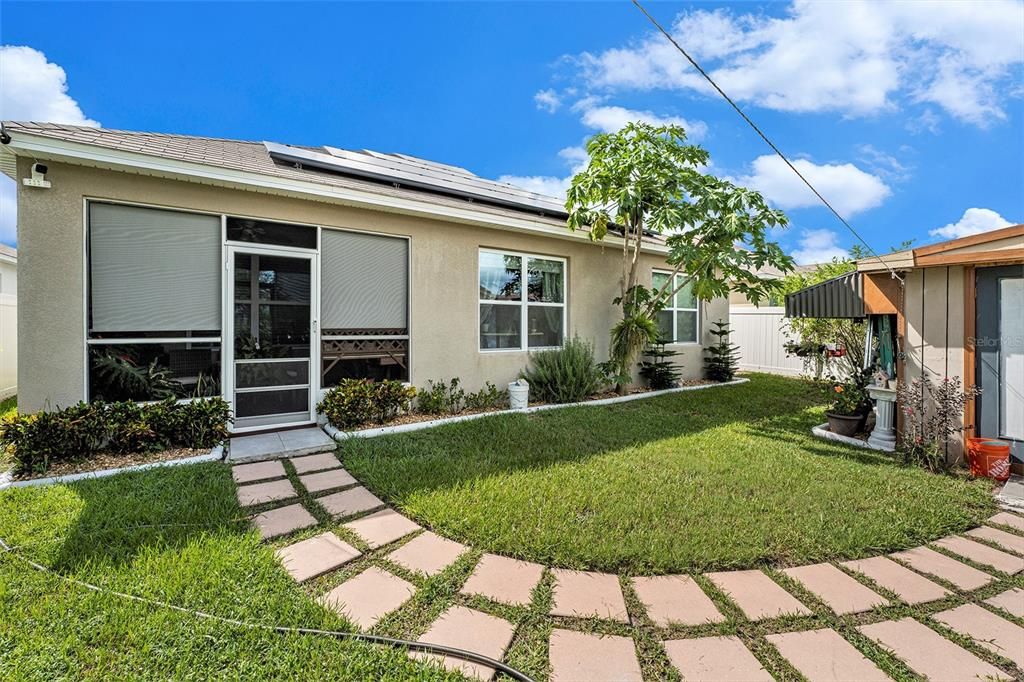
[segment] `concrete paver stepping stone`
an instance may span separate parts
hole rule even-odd
[[[882,587],[894,593],[904,602],[910,605],[915,605],[941,599],[951,594],[948,590],[888,558],[880,556],[866,559],[843,562],[841,565],[866,576]]]
[[[267,540],[317,525],[317,521],[300,503],[266,511],[253,517],[254,524],[259,529],[262,539]]]
[[[810,682],[844,682],[854,680],[861,682],[887,682],[890,678],[834,630],[826,628],[815,630],[766,635],[766,639]]]
[[[411,571],[421,573],[429,577],[436,575],[455,562],[455,561],[470,548],[457,542],[441,537],[430,531],[426,531],[387,556],[389,560]]]
[[[528,606],[532,600],[532,591],[540,581],[545,569],[542,565],[492,554],[484,554],[481,558],[472,574],[463,586],[461,592],[468,595],[479,595],[500,603],[518,606]]]
[[[345,524],[344,527],[355,533],[372,549],[377,549],[420,529],[419,525],[391,509],[385,509],[375,513]]]
[[[552,600],[551,615],[586,618],[593,617],[628,623],[629,619],[625,602],[617,575],[611,574],[560,569],[552,569],[555,580]]]
[[[1024,588],[1013,588],[986,600],[985,603],[1001,609],[1019,618],[1024,618]]]
[[[953,553],[1005,573],[1014,574],[1024,570],[1024,558],[1014,556],[995,549],[983,544],[958,536],[951,536],[937,541],[934,544]]]
[[[811,611],[760,570],[743,570],[706,573],[706,577],[710,580],[732,600],[750,620],[759,620],[778,617],[784,615],[810,615]]]
[[[360,486],[317,498],[316,502],[322,506],[333,518],[337,519],[372,510],[384,506],[384,502],[363,487]]]
[[[412,597],[416,589],[414,585],[388,572],[376,567],[371,567],[336,587],[320,599],[322,604],[340,614],[364,630],[371,628],[383,617],[399,608]]]
[[[993,581],[994,577],[956,560],[923,546],[912,549],[891,554],[891,557],[908,564],[916,570],[945,580],[962,590],[972,590],[977,589]]]
[[[307,490],[311,493],[321,492],[329,489],[352,485],[358,481],[342,468],[338,468],[317,473],[306,474],[299,477],[300,481]]]
[[[500,662],[514,637],[515,625],[503,619],[461,606],[453,606],[443,613],[417,641],[452,647],[476,653]],[[467,676],[481,680],[491,680],[496,670],[483,664],[468,661],[454,657],[413,651],[410,656],[422,660],[439,660],[446,669],[459,672]]]
[[[975,604],[967,604],[932,615],[935,620],[946,625],[957,632],[974,640],[978,645],[1014,662],[1019,667],[1024,668],[1024,629],[1017,625]]]
[[[296,498],[297,494],[290,481],[286,478],[269,482],[245,485],[237,487],[237,496],[239,505],[244,507]]]
[[[889,650],[915,672],[926,678],[935,680],[1012,679],[1006,674],[912,618],[907,617],[896,621],[886,621],[858,627],[863,634]]]
[[[669,627],[674,623],[690,626],[721,622],[726,620],[692,577],[683,575],[668,575],[651,577],[632,577],[633,587],[652,621],[660,627]]]
[[[974,538],[982,539],[995,544],[1010,552],[1014,552],[1018,554],[1024,554],[1024,536],[1018,535],[991,527],[985,527],[983,526],[969,531],[965,534]]]
[[[323,453],[293,458],[290,460],[297,473],[301,474],[340,467],[341,465],[336,456],[332,453]]]
[[[1024,517],[1007,512],[1000,512],[987,520],[987,523],[997,524],[1007,526],[1015,529],[1024,532]]]
[[[282,478],[286,476],[286,471],[281,461],[277,460],[268,461],[249,464],[235,465],[232,469],[232,477],[237,484],[248,483],[254,481],[278,478]]]
[[[288,572],[298,582],[303,582],[332,570],[359,557],[361,553],[355,548],[341,540],[333,532],[327,532],[277,550],[275,554]]]
[[[672,664],[680,673],[683,680],[697,682],[733,682],[740,680],[747,682],[773,682],[773,678],[737,636],[713,636],[691,639],[672,640],[664,642],[666,652]]]
[[[836,567],[827,563],[814,564],[786,569],[782,572],[800,583],[809,591],[820,599],[838,615],[843,615],[868,611],[878,606],[888,605],[888,601]]]
[[[550,682],[577,682],[584,679],[590,682],[642,682],[642,675],[633,640],[629,637],[591,634],[555,628],[550,635],[549,656],[551,671]]]

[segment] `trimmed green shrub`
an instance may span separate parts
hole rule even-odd
[[[219,397],[213,398],[199,399],[177,404],[168,410],[172,416],[170,422],[174,428],[168,432],[164,430],[164,435],[170,445],[199,449],[213,448],[229,439],[228,425],[232,420],[229,403]],[[174,401],[165,401],[159,405],[167,405]],[[151,422],[156,421],[158,426],[160,421],[150,418]]]
[[[647,381],[650,388],[656,390],[662,390],[677,387],[680,382],[681,373],[678,366],[671,359],[680,354],[676,351],[667,349],[664,341],[660,339],[657,343],[645,350],[644,355],[647,359],[639,363],[639,372]]]
[[[417,403],[417,410],[422,413],[435,415],[450,414],[458,414],[465,409],[466,392],[460,387],[460,379],[456,377],[447,382],[443,379],[438,381],[428,380],[428,386],[419,392]]]
[[[494,409],[508,406],[509,397],[507,390],[500,390],[492,383],[488,380],[483,388],[476,392],[466,394],[465,399],[465,409],[482,410]]]
[[[708,355],[705,359],[705,372],[708,379],[723,382],[733,380],[738,369],[739,361],[739,347],[731,343],[731,331],[729,323],[720,320],[712,324],[716,327],[709,332],[717,337],[717,341],[712,345],[706,348]]]
[[[598,391],[607,384],[606,376],[596,363],[592,344],[577,337],[566,342],[562,348],[535,353],[530,355],[530,365],[520,374],[530,385],[531,398],[554,403],[580,402]]]
[[[317,406],[318,413],[324,414],[330,424],[337,428],[351,428],[374,422],[385,423],[394,419],[400,412],[408,410],[411,402],[416,393],[416,389],[396,380],[387,380],[376,382],[369,379],[342,379],[337,386],[329,390]]]
[[[385,423],[391,421],[401,413],[410,409],[412,399],[416,396],[417,391],[414,387],[406,385],[402,382],[397,380],[385,380],[377,383],[377,389],[375,398],[376,420],[380,423]]]
[[[86,457],[95,453],[107,438],[103,406],[80,403],[64,410],[14,416],[4,420],[0,426],[0,445],[15,458],[16,473],[42,473],[48,469],[51,462]]]
[[[172,447],[200,449],[212,448],[228,439],[227,425],[231,420],[229,405],[220,397],[179,404],[172,399],[152,404],[138,404],[131,402],[79,404],[66,409],[25,415],[14,415],[0,422],[0,446],[14,457],[17,473],[44,473],[54,461],[73,461],[86,459],[102,451],[120,453],[156,451]]]
[[[145,406],[131,402],[119,402],[106,405],[106,426],[109,436],[108,449],[113,452],[122,454],[126,453],[156,451],[162,447],[156,431],[152,427],[149,421],[152,411]]]

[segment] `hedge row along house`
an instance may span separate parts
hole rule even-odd
[[[532,350],[556,347],[575,334],[594,343],[598,357],[607,357],[609,330],[620,312],[610,302],[618,294],[621,242],[592,243],[586,234],[567,230],[565,209],[558,200],[478,177],[464,169],[399,154],[100,129],[53,124],[5,122],[0,168],[18,183],[18,239],[20,255],[19,409],[27,413],[93,399],[152,399],[146,392],[171,391],[183,398],[220,395],[232,405],[236,433],[314,423],[314,406],[325,390],[346,377],[390,378],[420,384],[457,375],[468,389],[515,380]],[[683,290],[660,320],[687,378],[700,376],[711,321],[729,318],[726,298],[699,304]],[[642,282],[648,285],[666,268],[664,242],[652,237],[642,248]]]
[[[983,393],[968,403],[961,418],[964,437],[979,436],[1010,441],[1012,469],[1024,474],[1024,224],[997,230],[857,261],[857,271],[786,296],[787,316],[810,317],[888,319],[895,353],[897,381],[910,381],[924,375],[937,382],[946,377],[959,377],[965,386],[977,385]],[[963,456],[962,438],[947,454],[951,459]]]

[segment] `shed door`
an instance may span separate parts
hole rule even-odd
[[[977,402],[978,435],[1003,439],[1012,442],[1011,451],[1016,462],[1024,462],[1024,265],[987,268],[978,268],[977,273],[977,304],[976,375],[983,392]]]

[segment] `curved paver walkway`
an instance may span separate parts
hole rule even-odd
[[[622,577],[611,574],[560,569],[478,551],[425,529],[382,503],[344,470],[336,456],[330,453],[277,462],[236,465],[232,471],[241,505],[252,508],[253,522],[267,541],[275,541],[276,554],[287,572],[320,602],[360,628],[462,648],[547,674],[551,680],[660,680],[671,669],[684,680],[771,680],[802,676],[812,682],[919,676],[932,679],[1024,679],[1024,515],[1001,511],[978,529],[886,556],[773,570],[718,571],[697,576]],[[476,679],[491,679],[494,670],[449,658],[420,656]],[[446,589],[424,590],[441,582]]]

